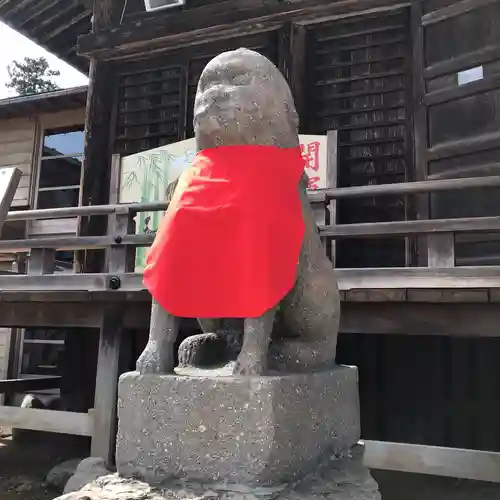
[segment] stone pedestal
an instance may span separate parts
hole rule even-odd
[[[117,474],[104,476],[78,490],[58,498],[57,500],[80,500],[87,498],[94,500],[249,500],[381,500],[377,485],[366,468],[362,464],[363,448],[356,446],[341,456],[328,457],[310,474],[298,481],[277,487],[248,486],[229,483],[207,484],[177,480],[165,481],[161,488],[154,489],[147,483],[131,479],[123,478]]]
[[[314,373],[261,377],[188,377],[176,375],[140,375],[134,372],[123,375],[120,380],[118,413],[119,421],[116,462],[120,476],[139,478],[153,485],[161,484],[171,478],[186,478],[193,481],[267,486],[292,481],[313,469],[325,454],[341,454],[351,449],[358,441],[360,432],[357,369],[353,367],[337,367],[333,370]]]

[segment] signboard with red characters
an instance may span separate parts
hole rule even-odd
[[[302,154],[305,161],[305,171],[308,177],[308,189],[313,190],[328,188],[327,173],[327,136],[311,135],[300,135],[299,137]]]

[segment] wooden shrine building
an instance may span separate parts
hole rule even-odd
[[[62,211],[11,213],[7,221],[78,217],[78,235],[0,242],[0,251],[17,251],[28,255],[28,275],[0,276],[0,327],[74,327],[80,352],[97,352],[97,335],[100,331],[96,378],[85,382],[96,390],[95,400],[69,418],[65,411],[51,417],[52,430],[93,436],[92,453],[111,458],[115,427],[117,373],[132,368],[147,334],[149,299],[129,262],[137,246],[150,244],[150,236],[130,234],[136,212],[164,208],[116,205],[120,157],[192,137],[193,99],[199,75],[207,61],[222,51],[243,46],[261,52],[277,64],[291,85],[301,120],[301,134],[323,134],[337,130],[336,186],[310,196],[324,214],[320,230],[327,243],[335,239],[335,259],[343,302],[339,362],[355,364],[360,368],[363,437],[367,442],[367,459],[372,466],[499,481],[500,431],[496,418],[500,404],[500,334],[497,326],[500,320],[500,183],[498,155],[500,148],[500,45],[500,0],[186,0],[184,6],[147,13],[142,0],[87,0],[0,0],[0,19],[81,70],[89,72],[83,173],[79,208]],[[62,275],[53,273],[54,250],[77,251],[75,273]],[[42,428],[40,413],[24,413],[6,406],[0,413],[33,428]]]

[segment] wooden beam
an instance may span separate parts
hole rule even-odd
[[[16,4],[14,6],[10,0],[0,0],[0,16],[7,22],[13,22],[12,16],[18,11],[26,8],[27,4],[33,3],[29,0],[20,0],[14,3]]]
[[[20,30],[24,28],[26,24],[35,19],[41,19],[45,12],[58,4],[58,0],[41,0],[37,2],[27,2],[26,8],[21,10],[19,13],[11,17],[11,18],[8,20]],[[18,4],[22,4],[25,2],[22,1]]]
[[[307,31],[305,27],[294,23],[291,25],[290,46],[291,60],[290,81],[290,85],[299,117],[306,116],[307,99],[306,84],[306,71],[307,59],[306,55]],[[301,127],[301,132],[304,132],[303,127],[303,123]]]
[[[20,379],[4,380],[0,380],[0,393],[27,392],[48,389],[55,389],[59,388],[61,380],[61,376],[45,376],[41,377]]]
[[[78,44],[78,54],[106,59],[122,57],[132,53],[163,51],[182,46],[213,41],[241,35],[246,32],[261,32],[278,28],[284,23],[290,21],[304,22],[330,16],[346,14],[396,4],[395,0],[344,0],[332,3],[321,0],[302,0],[299,4],[295,2],[269,2],[265,0],[239,0],[236,6],[233,0],[223,2],[161,15],[138,19],[135,23],[131,22],[107,32],[102,31],[92,34],[79,37]]]
[[[500,134],[496,132],[473,136],[475,137],[450,141],[446,141],[446,142],[428,149],[427,154],[427,160],[432,161],[480,152],[497,148],[500,140]]]
[[[343,224],[335,226],[327,226],[319,227],[321,236],[328,236],[336,239],[343,238],[366,238],[382,236],[391,236],[417,234],[424,234],[428,233],[433,234],[440,233],[498,231],[500,228],[500,217],[482,217],[480,218],[440,219],[399,221],[389,222]]]
[[[433,180],[425,180],[413,182],[374,185],[358,186],[323,190],[317,193],[309,193],[310,197],[322,195],[335,199],[360,198],[360,197],[377,196],[404,195],[448,191],[477,188],[496,187],[500,187],[500,176],[489,176],[485,177],[475,177]]]
[[[500,320],[498,305],[499,298],[494,293],[500,290],[480,288],[474,289],[389,289],[357,289],[342,292],[341,331],[348,334],[360,334],[441,335],[467,337],[496,337],[500,335],[497,326]],[[12,303],[0,303],[0,326],[53,327],[87,327],[98,328],[102,323],[102,316],[105,311],[105,303],[45,303],[40,302]],[[147,329],[150,316],[150,302],[137,303],[132,301],[119,306],[123,316],[123,328]],[[83,329],[78,335],[87,335]],[[453,322],[448,321],[450,317],[454,318]]]
[[[451,268],[455,267],[455,248],[454,233],[444,233],[438,234],[427,234],[428,250],[428,265],[432,268]]]
[[[123,9],[123,0],[94,0],[93,9],[93,31],[95,32],[110,27],[119,22],[122,9]]]
[[[425,302],[349,302],[343,301],[341,307],[340,332],[346,334],[407,335],[423,335],[461,337],[466,338],[489,337],[496,338],[500,337],[500,331],[498,327],[500,320],[500,311],[497,304],[486,303],[446,302],[435,303]]]
[[[465,14],[475,9],[488,6],[497,3],[498,0],[463,0],[461,1],[452,3],[452,4],[425,14],[422,18],[422,25],[426,26],[447,20],[453,17]]]
[[[47,303],[39,302],[0,302],[0,327],[6,327],[41,328],[45,327],[54,328],[100,328],[102,321],[102,317],[109,302],[84,302],[80,303],[64,302],[51,302]],[[125,328],[136,329],[147,329],[149,323],[151,306],[150,302],[137,302],[131,301],[120,305],[123,316],[123,324]],[[84,331],[77,334],[86,335]]]
[[[21,170],[17,168],[8,167],[0,168],[0,233],[6,219],[20,181],[22,174]]]
[[[73,23],[70,21],[66,21],[66,17],[70,11],[75,11],[80,12],[84,9],[79,0],[66,0],[64,8],[61,8],[61,4],[56,0],[48,7],[56,7],[55,9],[45,8],[43,15],[38,14],[36,17],[36,23],[29,31],[35,39],[43,39],[44,43],[49,39],[45,37],[46,30],[55,25],[59,27],[62,25],[66,29],[71,29]],[[85,11],[85,15],[88,15],[88,11]],[[37,2],[40,4],[43,2]]]
[[[82,11],[75,14],[73,18],[68,22],[62,23],[58,25],[58,26],[47,32],[42,35],[44,40],[47,42],[66,30],[70,30],[74,29],[76,24],[83,19],[89,18],[88,21],[90,25],[89,11]]]
[[[326,170],[327,188],[336,188],[338,184],[338,165],[339,159],[338,136],[338,131],[334,130],[327,131],[327,161]],[[328,223],[329,227],[337,227],[337,201],[333,199],[329,201],[327,208],[328,214]],[[335,267],[336,263],[336,241],[332,239],[327,239],[325,246],[327,254],[331,260],[333,266]]]
[[[441,89],[426,93],[424,97],[424,103],[429,106],[443,103],[468,97],[479,93],[486,92],[497,89],[500,85],[500,75],[495,75],[461,86],[455,86]]]
[[[89,436],[92,434],[92,418],[87,414],[59,411],[22,408],[16,407],[0,406],[0,426],[23,429],[68,434],[74,435]]]
[[[459,72],[465,68],[469,68],[495,61],[500,59],[500,45],[491,45],[475,51],[466,53],[450,59],[445,59],[425,68],[424,73],[425,80],[436,78],[447,74]]]
[[[343,268],[335,270],[340,290],[344,291],[358,289],[378,289],[382,290],[401,289],[428,289],[475,288],[500,288],[500,266],[464,266],[453,268],[443,268],[439,269],[418,267],[388,268],[361,268],[349,269]],[[122,293],[145,292],[142,273],[84,273],[80,274],[34,276],[26,275],[12,275],[0,276],[0,291],[23,294],[30,292],[104,292],[110,295],[108,300],[113,301],[113,293],[122,298]],[[119,285],[115,291],[115,284]]]
[[[387,470],[419,474],[423,474],[481,481],[500,483],[500,453],[496,452],[430,446],[422,445],[366,440],[361,442],[365,446],[364,464],[371,469]]]
[[[31,275],[37,275],[52,274],[55,269],[55,249],[49,248],[39,248],[31,250],[28,265],[28,273]]]
[[[489,288],[500,288],[500,266],[484,266],[482,267],[462,267],[443,269],[417,267],[411,268],[370,268],[348,269],[336,269],[335,273],[339,284],[339,289],[344,291],[358,289],[366,290],[373,289],[412,289]],[[3,278],[0,277],[0,286]]]

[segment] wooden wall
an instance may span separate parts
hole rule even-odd
[[[28,206],[30,201],[30,186],[32,176],[34,155],[36,146],[36,137],[37,125],[36,120],[29,117],[24,118],[7,120],[0,122],[0,166],[14,166],[20,169],[23,174],[14,200],[13,207],[19,207]]]
[[[85,109],[83,108],[77,110],[63,111],[0,121],[0,167],[7,166],[14,166],[20,169],[23,173],[13,204],[14,207],[25,207],[32,206],[34,192],[36,181],[36,174],[42,137],[44,129],[55,128],[84,123]]]
[[[36,175],[43,130],[84,123],[86,109],[82,108],[77,110],[63,111],[0,121],[0,167],[14,166],[24,172],[14,199],[13,207],[32,207],[34,193],[36,185]]]
[[[496,175],[500,173],[498,159],[500,151],[500,104],[500,29],[497,21],[500,15],[500,3],[474,0],[451,5],[449,0],[429,0],[421,5],[415,3],[414,10],[420,7],[418,14],[422,26],[419,55],[415,62],[422,77],[417,88],[419,99],[422,103],[420,117],[416,124],[418,136],[417,156],[423,160],[417,163],[420,170],[417,174],[422,178],[438,179]],[[457,192],[437,193],[431,196],[422,215],[437,218],[500,216],[500,190],[487,188]],[[500,247],[497,234],[467,234],[456,236],[456,251],[457,265],[497,265],[500,261]],[[476,78],[466,83],[461,79],[466,71],[476,70]]]

